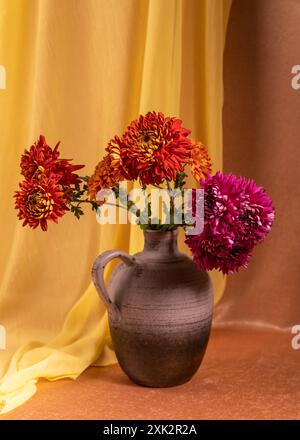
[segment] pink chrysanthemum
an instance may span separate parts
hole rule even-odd
[[[242,177],[237,177],[232,174],[224,175],[219,172],[215,175],[210,176],[205,180],[201,180],[201,184],[204,190],[204,229],[200,235],[187,235],[186,242],[194,255],[194,260],[202,270],[218,269],[224,273],[231,273],[236,271],[241,267],[247,267],[254,246],[263,241],[270,230],[274,219],[274,209],[272,205],[272,201],[263,188],[256,186],[253,180]]]

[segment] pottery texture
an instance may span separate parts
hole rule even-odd
[[[122,369],[136,384],[152,387],[167,387],[181,384],[189,380],[198,369],[204,356],[210,332],[213,308],[213,297],[212,286],[208,273],[200,270],[188,256],[179,252],[177,246],[177,231],[167,232],[145,231],[145,249],[132,257],[120,251],[109,251],[97,258],[93,270],[93,277],[99,293],[108,307],[110,330],[116,355]],[[108,261],[119,256],[124,261],[115,268],[106,291],[102,278],[104,268]]]

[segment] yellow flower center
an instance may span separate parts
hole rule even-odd
[[[38,165],[38,166],[34,174],[34,177],[37,179],[39,179],[41,176],[45,171],[44,167],[42,165]]]
[[[27,198],[27,208],[31,216],[39,219],[47,217],[53,210],[54,201],[50,193],[46,193],[40,190],[35,190],[29,194]]]
[[[159,148],[161,141],[158,131],[148,131],[144,133],[139,134],[138,142],[137,144],[140,152],[144,154],[147,161],[154,161],[154,152]]]

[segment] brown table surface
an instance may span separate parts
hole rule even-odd
[[[300,419],[300,350],[296,351],[291,348],[291,334],[275,332],[259,332],[219,329],[213,331],[207,352],[201,368],[190,382],[175,388],[161,389],[153,389],[136,386],[126,377],[117,365],[109,367],[90,368],[75,381],[67,380],[53,382],[41,381],[35,396],[21,407],[1,417],[3,419],[147,419],[289,419]]]

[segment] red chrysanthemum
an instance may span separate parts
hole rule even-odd
[[[47,174],[52,173],[57,175],[58,183],[64,186],[81,183],[79,177],[74,172],[84,167],[84,165],[72,165],[68,159],[59,159],[60,152],[58,150],[60,143],[58,143],[53,150],[47,143],[45,137],[41,135],[36,143],[33,144],[30,149],[25,151],[21,158],[21,173],[27,180],[34,179],[39,179],[42,174]]]
[[[57,182],[57,176],[53,175],[48,176],[42,175],[38,181],[33,179],[29,180],[24,180],[20,185],[20,190],[16,192],[15,197],[16,201],[15,206],[19,211],[18,216],[19,220],[24,220],[23,226],[28,225],[33,229],[39,226],[45,231],[47,230],[47,221],[53,221],[57,223],[58,219],[63,216],[68,209],[65,202],[64,193],[60,190],[61,186]]]
[[[183,171],[183,167],[187,163],[191,156],[192,142],[188,137],[191,131],[182,127],[182,121],[174,117],[165,117],[163,113],[149,112],[144,116],[142,115],[136,120],[131,123],[122,137],[118,141],[119,147],[121,154],[122,166],[127,179],[132,180],[139,179],[143,185],[152,184],[158,185],[164,180],[175,180],[177,173]]]
[[[208,176],[206,180],[202,180],[201,184],[204,191],[204,228],[202,233],[198,235],[188,235],[186,241],[192,252],[195,261],[202,270],[218,269],[224,273],[231,273],[247,266],[254,247],[258,243],[262,242],[271,228],[274,218],[274,210],[271,199],[262,187],[258,187],[253,180],[242,177],[237,177],[232,174],[225,175],[219,172],[212,176]]]
[[[25,153],[21,157],[21,173],[27,180],[31,180],[33,178],[38,178],[46,170],[52,169],[59,154],[57,151],[57,145],[53,152],[52,148],[46,143],[45,137],[41,135],[36,143],[31,146],[29,150],[25,150]]]

